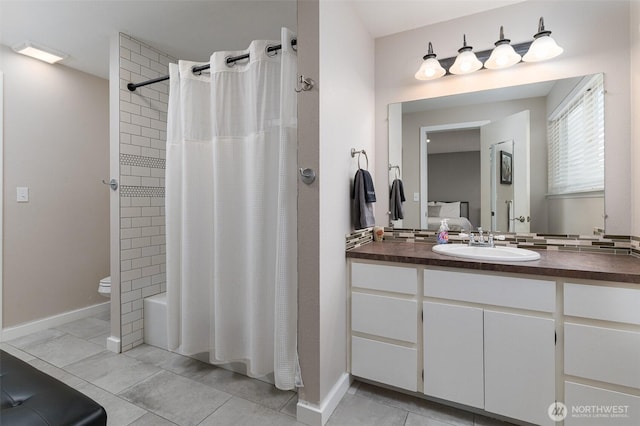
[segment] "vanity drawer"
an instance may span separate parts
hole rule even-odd
[[[553,313],[556,305],[555,282],[546,280],[490,275],[479,273],[470,273],[440,270],[424,270],[424,297],[431,297],[507,307]]]
[[[564,426],[637,426],[640,422],[640,397],[620,392],[612,391],[566,381],[564,403],[567,408],[567,416],[564,421]],[[588,410],[595,410],[593,409],[608,410],[612,416],[608,418],[594,414],[590,414]]]
[[[640,333],[571,323],[565,323],[565,342],[564,369],[566,374],[640,389]]]
[[[564,315],[604,320],[640,325],[640,290],[636,289],[607,287],[601,286],[566,283],[564,286]]]
[[[417,350],[415,349],[353,336],[351,354],[351,375],[372,380],[412,391],[417,391]]]
[[[359,288],[392,292],[415,295],[417,291],[417,269],[404,267],[371,264],[359,263],[353,262],[351,268],[351,286]]]
[[[352,292],[352,331],[360,332],[407,342],[415,343],[417,339],[417,301],[392,297]]]

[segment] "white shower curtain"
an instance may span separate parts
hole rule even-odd
[[[248,376],[259,377],[273,372],[276,386],[281,389],[293,389],[297,363],[297,276],[296,165],[297,161],[296,80],[296,55],[290,44],[294,34],[283,28],[281,41],[253,41],[248,50],[250,58],[228,67],[226,58],[248,52],[216,52],[211,56],[210,71],[194,76],[191,67],[203,64],[183,61],[171,65],[166,164],[166,232],[168,319],[168,343],[171,350],[187,355],[208,352],[211,363],[238,361],[246,363]],[[282,44],[277,54],[267,52],[267,46]]]

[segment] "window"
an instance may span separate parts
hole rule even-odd
[[[585,80],[568,98],[568,101],[550,116],[548,124],[548,194],[564,194],[604,190],[604,90],[602,73]]]

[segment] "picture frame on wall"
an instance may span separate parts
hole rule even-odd
[[[512,154],[508,152],[504,151],[500,151],[500,183],[502,184],[511,185],[513,176],[513,161]]]

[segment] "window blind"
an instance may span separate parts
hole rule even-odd
[[[604,190],[604,88],[602,74],[598,74],[589,80],[565,106],[548,121],[548,194],[566,194],[571,193]]]

